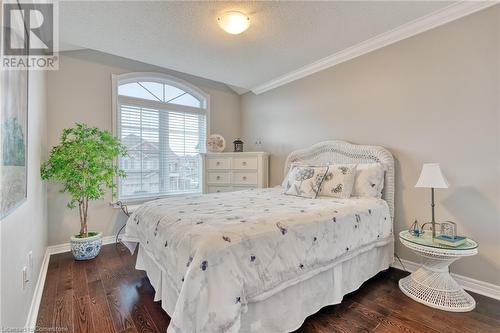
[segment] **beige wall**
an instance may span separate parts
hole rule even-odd
[[[210,95],[211,110],[210,129],[211,133],[218,133],[224,136],[229,143],[241,135],[240,102],[240,97],[224,85],[213,81],[195,77],[127,59],[93,51],[79,51],[65,52],[60,55],[59,71],[50,72],[48,78],[48,144],[50,148],[58,143],[60,134],[63,128],[72,127],[75,122],[82,122],[112,131],[111,98],[111,75],[132,72],[143,72],[147,71],[167,73],[190,82]],[[49,185],[48,190],[49,234],[49,245],[64,243],[68,242],[70,235],[77,233],[79,229],[78,214],[77,210],[70,210],[66,208],[67,197],[58,192],[59,186]],[[89,211],[90,229],[102,231],[106,235],[113,235],[125,222],[124,215],[117,210],[109,207],[110,198],[92,203]],[[227,150],[232,147],[228,144]]]
[[[243,141],[250,142],[262,137],[265,149],[271,152],[271,183],[275,185],[281,182],[284,159],[289,152],[323,140],[342,139],[357,143],[382,145],[388,148],[396,157],[396,232],[403,230],[416,218],[422,223],[430,218],[430,190],[414,188],[423,162],[439,162],[452,185],[449,189],[437,191],[437,216],[440,220],[451,219],[458,223],[460,233],[470,236],[480,242],[479,255],[461,260],[452,265],[452,270],[456,273],[500,285],[500,193],[499,79],[500,45],[500,5],[387,47],[257,96],[249,93],[242,98]],[[398,243],[397,252],[400,256],[417,262],[417,257]]]
[[[32,71],[29,76],[28,145],[28,185],[27,200],[9,215],[0,222],[0,244],[1,262],[0,277],[1,283],[0,288],[1,300],[0,327],[12,327],[23,328],[26,322],[34,291],[47,245],[47,210],[46,187],[40,177],[40,163],[45,159],[47,150],[46,139],[47,135],[46,128],[46,73],[41,71]],[[33,251],[33,272],[30,281],[24,291],[22,288],[22,267],[28,264],[28,252]]]

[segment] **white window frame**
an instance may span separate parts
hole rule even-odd
[[[122,74],[111,74],[112,88],[112,127],[113,135],[117,138],[119,133],[118,124],[118,113],[119,101],[135,106],[144,106],[159,109],[163,109],[167,108],[172,111],[176,111],[200,114],[205,114],[206,118],[206,133],[207,139],[210,134],[210,95],[197,87],[183,80],[167,74],[152,72],[134,72]],[[201,107],[199,108],[170,103],[166,103],[157,101],[118,95],[118,87],[122,84],[137,82],[138,81],[156,82],[173,86],[182,90],[192,95],[201,101]],[[117,197],[121,202],[131,204],[140,203],[165,197],[189,195],[193,193],[182,193],[180,194],[165,194],[158,196],[142,196],[135,198],[123,198]],[[202,169],[201,176],[201,190],[203,190],[204,178],[204,173]],[[115,183],[119,185],[119,180],[115,178]],[[114,162],[118,164],[118,159]]]

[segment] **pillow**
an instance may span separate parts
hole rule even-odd
[[[329,166],[322,183],[318,195],[323,196],[328,196],[332,197],[345,199],[350,197],[353,188],[356,172],[356,164],[334,164]]]
[[[281,185],[284,188],[286,188],[288,181],[288,179],[293,171],[295,167],[299,165],[300,164],[296,162],[292,162],[289,169],[287,174],[284,178]]]
[[[355,180],[352,195],[360,197],[369,197],[382,198],[382,191],[384,184],[384,167],[379,163],[368,163],[366,164],[358,164],[357,167]]]
[[[284,194],[310,198],[316,198],[320,186],[322,182],[328,167],[324,166],[314,166],[292,165],[284,183],[285,190]]]
[[[291,172],[293,172],[293,169],[298,166],[306,167],[309,166],[315,167],[324,166],[326,167],[326,165],[310,165],[306,163],[300,162],[292,162],[290,165],[289,171],[283,180],[281,185],[284,189],[285,188],[288,180],[288,178]]]

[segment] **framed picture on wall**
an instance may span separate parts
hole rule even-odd
[[[29,79],[28,68],[22,69],[0,69],[0,187],[0,220],[12,212],[26,200],[27,196],[27,190],[28,126],[28,85]],[[18,38],[21,43],[26,41],[21,37],[7,30],[3,33],[11,33],[11,38]]]

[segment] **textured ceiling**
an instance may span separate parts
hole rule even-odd
[[[249,89],[382,33],[447,6],[451,2],[415,1],[408,2],[394,1],[382,2],[378,1],[304,2],[132,2],[119,1],[99,2],[69,2],[60,2],[60,39],[62,43],[76,47],[88,48],[160,66],[225,83],[236,88]],[[229,35],[218,27],[216,17],[225,10],[241,10],[251,17],[251,27],[241,35]]]

